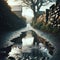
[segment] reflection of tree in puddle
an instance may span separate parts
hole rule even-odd
[[[15,43],[12,47],[10,52],[9,53],[8,59],[10,57],[12,57],[16,59],[16,60],[20,59],[21,60],[41,60],[39,59],[44,60],[50,60],[48,59],[52,58],[54,52],[52,51],[54,51],[54,47],[51,45],[53,44],[51,44],[47,41],[36,34],[35,32],[31,31],[25,31],[27,32],[23,32],[20,36],[20,37],[14,39],[11,41]],[[16,41],[17,41],[17,42],[16,43]],[[19,43],[18,44],[18,42],[19,42]]]

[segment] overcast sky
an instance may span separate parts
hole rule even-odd
[[[49,9],[51,5],[55,4],[56,2],[56,0],[48,0],[50,1],[46,0],[42,0],[44,1],[48,1],[44,3],[42,7],[41,5],[40,11],[46,11],[46,9]],[[17,12],[20,8],[18,8],[17,5],[23,5],[25,4],[21,1],[23,0],[14,0],[16,1],[12,0],[8,0],[8,4],[12,6],[16,6],[13,10],[15,10],[16,8]]]
[[[40,11],[46,11],[46,9],[49,9],[51,5],[55,4],[57,2],[49,2],[47,5],[43,6],[41,6]]]

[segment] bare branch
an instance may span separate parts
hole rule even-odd
[[[28,5],[32,5],[30,1],[31,0],[23,0],[24,3]]]

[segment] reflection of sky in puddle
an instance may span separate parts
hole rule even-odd
[[[25,57],[25,56],[30,53],[31,55],[30,56],[33,54],[32,51],[34,49],[35,50],[35,52],[37,52],[38,49],[36,48],[35,49],[32,47],[33,48],[25,47],[21,49],[18,48],[18,46],[12,48],[11,51],[9,52],[9,56],[8,57],[14,57],[17,60],[20,58],[23,59],[23,57]],[[40,52],[42,53],[42,57],[46,57],[46,58],[49,57],[50,59],[52,56],[48,52],[47,48],[40,46],[38,53]],[[25,54],[25,56],[23,56],[23,53]],[[40,55],[38,55],[39,57]],[[29,58],[28,60],[30,60]],[[25,48],[25,50],[24,49]],[[36,54],[38,54],[36,53]],[[38,47],[38,46],[37,47]],[[35,49],[36,49],[36,50]],[[37,56],[36,56],[37,57]],[[35,58],[35,57],[34,57]],[[40,57],[41,58],[41,57]]]
[[[14,57],[16,60],[18,60],[19,58],[23,59],[23,57],[25,58],[25,56],[23,56],[23,52],[26,55],[26,52],[28,55],[29,53],[31,54],[30,57],[31,58],[31,55],[34,54],[32,52],[34,50],[36,54],[37,54],[36,52],[37,52],[38,49],[38,54],[40,52],[42,53],[42,57],[48,57],[51,58],[53,56],[49,54],[49,50],[44,46],[44,44],[41,43],[39,43],[39,45],[37,45],[37,42],[35,42],[35,45],[33,45],[33,42],[34,42],[34,37],[32,36],[32,33],[29,31],[26,33],[26,36],[24,38],[22,38],[22,47],[21,48],[19,48],[19,45],[16,45],[11,48],[11,51],[9,52],[9,56],[8,57]],[[29,58],[28,60],[30,60]],[[40,59],[41,57],[39,58]],[[40,55],[39,55],[40,56]],[[37,56],[36,56],[37,57]],[[34,57],[35,58],[35,57]]]
[[[23,38],[22,39],[22,46],[29,46],[33,45],[34,37],[33,37],[31,32],[27,32],[25,37]]]

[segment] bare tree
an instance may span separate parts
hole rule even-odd
[[[37,18],[38,14],[43,2],[43,0],[24,0],[22,1],[28,5],[30,5],[30,6],[34,13],[34,17]]]

